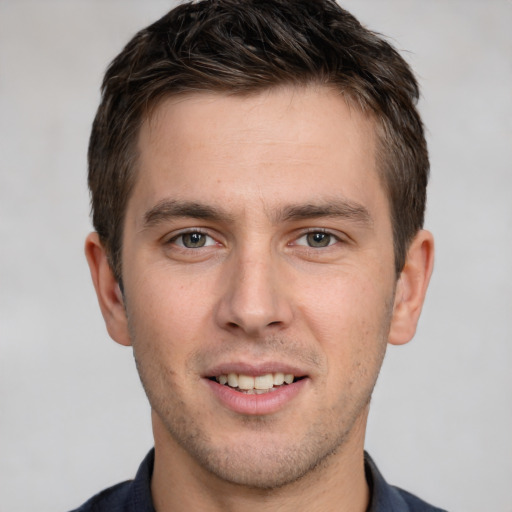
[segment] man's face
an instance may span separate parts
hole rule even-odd
[[[324,465],[343,449],[362,444],[368,403],[383,357],[392,318],[395,284],[393,244],[388,202],[377,174],[373,123],[346,105],[339,94],[324,88],[285,88],[246,97],[200,94],[165,100],[140,130],[138,178],[126,212],[122,256],[126,314],[138,369],[152,407],[156,441],[173,447],[175,457],[185,470],[204,471],[228,481],[259,487],[274,487],[294,481],[313,468]],[[285,374],[293,383],[282,383]]]

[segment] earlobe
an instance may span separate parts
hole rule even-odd
[[[406,260],[398,281],[396,289],[392,318],[388,342],[395,345],[404,344],[411,340],[415,333],[433,268],[434,254],[434,243],[432,234],[425,230],[420,230],[411,243],[407,252]]]
[[[85,244],[85,253],[100,308],[109,334],[113,340],[122,345],[131,345],[128,327],[123,295],[117,281],[114,276],[104,248],[97,233],[93,232],[87,236]]]

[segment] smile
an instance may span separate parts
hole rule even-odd
[[[307,393],[310,388],[312,379],[308,372],[298,366],[291,365],[285,362],[269,361],[262,361],[254,363],[240,362],[221,363],[207,370],[202,379],[219,405],[235,413],[243,415],[267,415],[276,413],[285,408],[300,395]]]
[[[287,374],[279,372],[256,376],[252,376],[244,374],[234,373],[223,374],[214,378],[219,384],[230,387],[237,391],[248,394],[263,394],[276,391],[282,386],[292,384],[295,380],[294,374]]]

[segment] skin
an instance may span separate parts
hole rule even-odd
[[[151,403],[156,457],[151,489],[157,510],[260,510],[262,503],[277,510],[366,510],[369,494],[364,475],[363,452],[368,405],[388,343],[405,344],[414,334],[433,264],[433,241],[429,232],[421,230],[411,243],[403,271],[396,280],[389,205],[377,171],[373,122],[347,105],[338,93],[323,87],[277,89],[245,97],[201,93],[163,101],[140,129],[138,178],[126,212],[122,251],[124,296],[114,278],[96,233],[86,241],[86,253],[108,332],[117,343],[132,345],[141,379]],[[270,412],[237,413],[215,395],[207,378],[222,365],[237,365],[250,370],[287,365],[304,377],[296,393]]]

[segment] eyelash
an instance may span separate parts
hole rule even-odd
[[[321,249],[329,247],[337,243],[342,241],[340,237],[329,231],[321,228],[312,228],[300,234],[294,241],[291,245],[295,245],[307,247],[309,249]],[[307,238],[309,235],[320,235],[324,235],[329,238],[329,242],[325,245],[312,246],[307,243],[305,244],[298,244],[297,242],[303,238]]]

